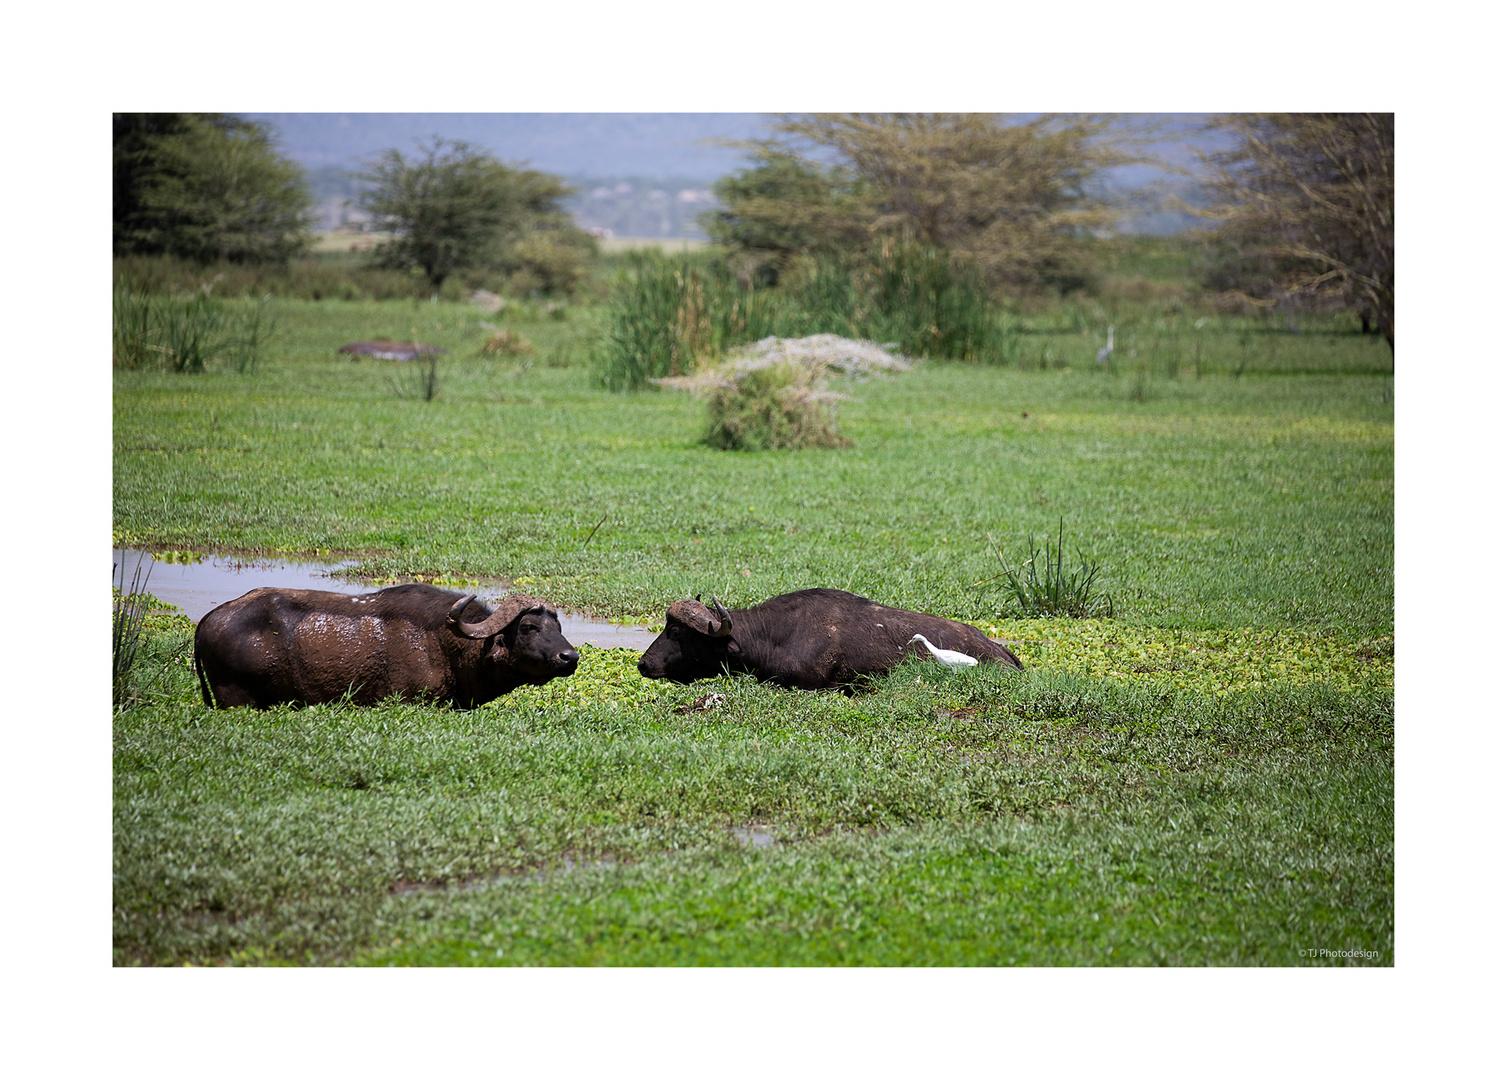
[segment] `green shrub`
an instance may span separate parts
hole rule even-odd
[[[507,262],[518,264],[508,278],[509,291],[516,296],[571,296],[591,271],[591,266],[596,255],[594,243],[572,243],[569,236],[563,237],[550,232],[540,232],[525,237],[513,245]]]

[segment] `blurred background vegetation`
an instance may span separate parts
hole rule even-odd
[[[713,364],[725,350],[766,336],[834,333],[886,342],[913,356],[986,363],[1022,361],[1010,318],[1052,310],[1100,336],[1116,318],[1237,316],[1294,328],[1317,315],[1393,340],[1393,126],[1390,114],[1286,114],[1211,116],[1204,130],[1221,136],[1193,167],[1157,162],[1155,122],[1142,117],[1046,116],[1026,120],[983,114],[790,115],[775,119],[768,139],[739,143],[750,163],[713,183],[711,206],[698,212],[710,243],[675,255],[618,241],[608,248],[573,222],[565,206],[575,189],[560,177],[500,161],[474,144],[435,137],[409,154],[390,148],[367,161],[345,202],[362,220],[355,230],[315,235],[310,177],[278,151],[269,125],[222,114],[115,114],[114,237],[117,321],[144,318],[141,297],[228,298],[471,300],[493,309],[510,299],[583,306],[606,313],[594,356],[607,386],[627,390]],[[1145,190],[1133,199],[1106,182],[1110,169],[1155,164],[1184,181],[1181,197],[1160,202],[1202,219],[1204,227],[1152,239],[1118,231],[1129,213],[1149,208]],[[140,367],[145,350],[117,351],[116,364]],[[140,341],[158,332],[138,324]]]

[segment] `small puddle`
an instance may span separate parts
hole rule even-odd
[[[197,562],[166,562],[135,549],[112,549],[115,579],[118,584],[122,565],[128,586],[141,556],[142,575],[147,578],[144,589],[161,600],[174,605],[195,622],[217,606],[259,587],[317,589],[357,596],[380,587],[370,582],[352,581],[339,576],[351,563],[326,564],[294,561],[284,562],[255,556],[212,554]],[[620,625],[576,613],[559,612],[563,634],[572,645],[590,644],[599,648],[629,648],[646,651],[659,631],[641,626]],[[493,582],[473,586],[479,598],[495,604],[507,591]]]
[[[436,894],[458,892],[482,891],[505,883],[521,881],[540,882],[580,869],[617,869],[618,863],[612,858],[590,861],[578,861],[567,857],[549,866],[526,871],[486,875],[447,883],[421,882],[403,880],[393,885],[389,891],[394,895]]]
[[[773,846],[775,838],[769,826],[749,826],[747,827],[735,827],[730,830],[733,836],[740,841],[751,847],[760,847]]]

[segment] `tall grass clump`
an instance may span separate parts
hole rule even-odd
[[[614,283],[608,302],[607,325],[600,362],[602,379],[613,390],[640,389],[656,378],[688,375],[702,369],[726,349],[761,338],[773,332],[773,295],[744,289],[720,261],[668,256],[657,252],[633,252]]]
[[[143,556],[138,558],[134,573],[128,589],[125,578],[125,566],[123,562],[119,565],[119,583],[114,601],[112,617],[112,684],[114,705],[119,708],[131,701],[133,681],[132,674],[144,639],[145,619],[151,598],[145,589],[150,573],[150,565],[144,577],[142,573]]]
[[[112,328],[112,361],[115,367],[126,370],[158,369],[186,373],[201,373],[217,362],[245,374],[254,370],[277,326],[270,309],[270,296],[255,302],[230,303],[213,297],[208,290],[199,290],[186,297],[152,295],[125,282],[115,287]]]
[[[612,389],[638,389],[655,379],[690,375],[711,365],[728,349],[770,336],[798,338],[824,334],[891,343],[908,355],[982,363],[1005,363],[1014,356],[998,304],[980,277],[939,249],[888,238],[858,256],[820,255],[789,274],[790,282],[772,289],[743,286],[721,261],[649,252],[633,253],[611,290],[601,362],[603,381]]]
[[[268,343],[277,331],[277,321],[270,308],[271,295],[263,295],[251,309],[240,312],[239,323],[230,356],[239,373],[248,374],[254,371]]]
[[[129,287],[116,286],[114,293],[112,328],[112,362],[114,367],[127,370],[137,370],[157,366],[161,359],[160,344],[160,317],[157,310],[163,305],[160,299],[134,291]]]
[[[411,362],[400,362],[397,374],[389,380],[389,384],[399,397],[418,399],[429,403],[439,395],[438,356],[432,352],[418,356]]]
[[[895,344],[908,355],[982,363],[1006,363],[1010,355],[1000,307],[981,278],[940,249],[887,237],[857,257],[824,255],[814,260],[798,278],[782,311],[781,332],[793,336],[828,332]]]
[[[1055,554],[1049,537],[1044,539],[1043,549],[1038,551],[1033,532],[1030,536],[1028,557],[1019,568],[1009,565],[1001,552],[995,553],[1003,570],[986,581],[1003,579],[1014,603],[1014,610],[1007,606],[1002,615],[1018,614],[1026,618],[1077,618],[1114,617],[1113,598],[1107,594],[1095,592],[1093,586],[1100,572],[1099,564],[1091,562],[1078,552],[1079,567],[1071,569],[1064,567],[1064,525],[1059,518],[1059,534]]]

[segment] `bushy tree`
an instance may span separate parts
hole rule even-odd
[[[146,250],[145,239],[141,234],[145,224],[140,192],[156,170],[154,143],[161,136],[180,133],[187,125],[187,116],[180,113],[114,113],[113,119],[113,249],[117,256]]]
[[[773,285],[794,256],[829,253],[866,247],[870,238],[869,224],[879,212],[869,186],[839,171],[820,167],[768,143],[753,146],[759,164],[718,180],[712,189],[724,208],[704,213],[701,218],[710,238],[736,253],[734,260],[741,279]]]
[[[117,254],[169,254],[200,261],[262,262],[283,261],[303,250],[309,242],[308,217],[312,201],[301,168],[277,154],[267,125],[220,114],[114,114],[114,247]]]
[[[1102,168],[1135,160],[1111,135],[1111,118],[1045,116],[1017,123],[992,114],[852,114],[787,115],[774,125],[780,137],[762,146],[762,167],[719,192],[727,205],[721,235],[738,247],[750,247],[767,236],[789,236],[802,243],[828,248],[852,245],[855,231],[895,236],[949,252],[978,266],[993,283],[1019,286],[1071,283],[1084,272],[1076,241],[1083,230],[1111,223],[1116,213],[1091,193],[1091,181]]]
[[[1289,298],[1314,303],[1340,303],[1355,310],[1364,324],[1375,324],[1390,346],[1393,342],[1394,267],[1393,242],[1394,126],[1392,114],[1316,114],[1222,115],[1211,126],[1234,138],[1231,150],[1204,155],[1213,172],[1209,183],[1220,204],[1211,212],[1220,222],[1214,238],[1219,259],[1209,281],[1265,306]]]
[[[361,206],[373,215],[375,227],[391,233],[392,239],[377,249],[377,260],[388,267],[421,269],[433,288],[438,289],[449,276],[466,269],[485,268],[511,273],[528,272],[540,291],[568,291],[583,271],[582,260],[594,250],[592,241],[572,225],[559,203],[572,190],[558,178],[538,171],[508,167],[478,148],[462,141],[435,138],[410,159],[395,149],[386,151],[369,165],[364,177],[372,186],[360,197]]]

